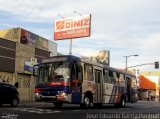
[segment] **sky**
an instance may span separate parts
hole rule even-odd
[[[91,36],[82,38],[73,39],[73,43],[72,54],[78,56],[88,56],[92,55],[100,50],[110,50],[110,63],[112,67],[119,68],[125,68],[125,56],[132,55],[140,55],[137,57],[132,56],[128,58],[128,66],[131,66],[148,63],[152,63],[156,61],[160,61],[160,10],[160,0],[33,0],[25,0],[27,1],[19,0],[0,0],[0,29],[6,29],[16,27],[21,27],[46,38],[57,43],[58,47],[58,52],[65,54],[69,54],[69,45],[70,41],[66,40],[54,41],[53,34],[54,36],[54,24],[55,20],[62,19],[61,16],[65,18],[78,16],[79,15],[73,12],[75,11],[83,15],[90,14],[92,15],[91,28]],[[135,68],[141,71],[145,71],[154,70],[154,65],[148,65]]]

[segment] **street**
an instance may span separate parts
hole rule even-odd
[[[33,104],[20,105],[19,107],[14,107],[14,108],[7,105],[4,106],[0,108],[0,119],[64,119],[62,118],[71,119],[96,119],[94,118],[99,119],[99,118],[106,119],[111,119],[109,118],[120,119],[118,118],[128,119],[133,118],[131,119],[138,118],[145,119],[149,118],[159,119],[160,117],[160,103],[149,101],[151,102],[144,101],[140,101],[140,102],[132,104],[128,104],[127,103],[126,108],[116,108],[112,105],[106,105],[100,108],[97,108],[91,107],[91,109],[83,109],[78,106],[80,105],[71,105],[67,104],[62,107],[61,109],[57,109],[51,104],[46,103],[42,104],[41,103]]]

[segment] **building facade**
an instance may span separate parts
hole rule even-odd
[[[148,71],[146,72],[140,72],[139,80],[140,82],[140,87],[141,91],[143,91],[142,95],[147,97],[150,96],[150,95],[155,97],[155,101],[160,101],[160,87],[159,89],[160,83],[160,71]]]
[[[9,83],[14,85],[17,81],[19,85],[18,89],[20,94],[20,97],[21,101],[33,101],[34,99],[34,88],[36,79],[37,78],[33,76],[33,65],[40,62],[43,58],[49,57],[55,55],[57,55],[57,44],[31,32],[21,28],[15,28],[11,29],[5,30],[0,30],[0,82],[4,82]]]

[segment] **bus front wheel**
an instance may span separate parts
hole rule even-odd
[[[59,108],[63,106],[63,103],[61,102],[55,102],[53,103],[56,108]]]
[[[89,108],[91,104],[91,100],[89,96],[85,96],[84,98],[84,102],[79,105],[83,108]]]

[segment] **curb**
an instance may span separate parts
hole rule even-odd
[[[19,106],[22,107],[41,107],[52,106],[52,103],[38,102],[20,102]]]

